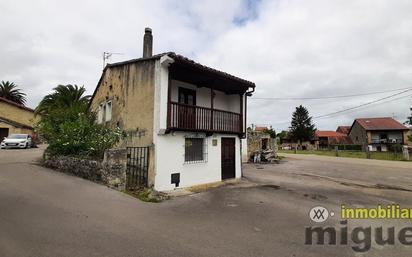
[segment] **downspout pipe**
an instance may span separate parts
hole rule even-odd
[[[246,98],[245,96],[245,104],[244,121],[244,126],[245,136],[244,136],[246,139],[247,129],[247,97],[250,96],[248,97],[252,96],[252,95],[255,91],[255,87],[253,87],[251,91],[247,91],[245,94]]]

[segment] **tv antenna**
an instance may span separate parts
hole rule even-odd
[[[104,69],[106,64],[106,60],[110,59],[112,55],[123,55],[123,53],[117,53],[107,52],[103,52],[103,69]]]

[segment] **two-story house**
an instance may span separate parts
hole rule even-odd
[[[354,144],[363,145],[364,149],[367,149],[371,151],[386,151],[390,150],[391,146],[396,144],[407,145],[407,136],[408,128],[392,118],[385,117],[383,118],[366,118],[356,119],[353,123],[349,132],[349,136]]]
[[[6,137],[11,134],[29,134],[35,137],[34,128],[34,124],[39,120],[39,116],[36,117],[33,109],[27,107],[4,98],[0,97],[0,141],[2,141],[4,137]]]
[[[132,168],[141,165],[138,161],[147,160],[148,172],[137,179],[147,186],[152,186],[159,191],[171,190],[180,187],[185,187],[241,177],[241,140],[246,134],[246,99],[254,90],[255,84],[251,82],[205,66],[172,52],[152,55],[152,29],[146,28],[143,43],[143,57],[118,63],[109,64],[105,67],[91,100],[90,109],[98,114],[98,122],[114,128],[118,127],[126,132],[127,136],[117,147],[128,147],[128,166]],[[142,148],[132,148],[149,146],[149,151],[143,155],[138,155]]]

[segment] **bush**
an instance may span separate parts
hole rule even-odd
[[[122,135],[121,130],[114,130],[95,123],[95,115],[90,113],[83,113],[74,107],[65,110],[59,109],[53,111],[42,117],[42,118],[36,127],[39,136],[49,144],[48,150],[50,154],[67,155],[95,158],[102,158],[105,150],[111,148],[121,139]]]
[[[338,146],[338,150],[356,151],[362,151],[362,145],[345,144],[338,144],[334,145],[330,145],[330,149],[333,150],[334,150],[335,146]]]

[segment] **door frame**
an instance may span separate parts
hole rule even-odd
[[[223,180],[236,178],[236,137],[222,137],[221,140],[221,179]],[[233,169],[233,171],[229,170],[228,172],[226,165],[224,166],[223,156],[224,152],[223,151],[224,141],[231,141],[233,142],[233,146],[232,151],[233,151],[232,158],[233,158],[232,163],[232,167],[229,169]],[[226,171],[224,170],[225,168],[226,170]]]

